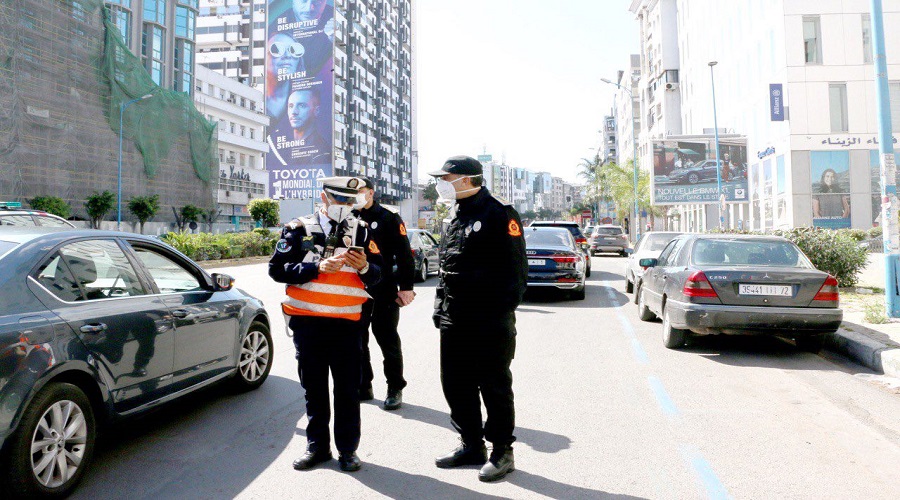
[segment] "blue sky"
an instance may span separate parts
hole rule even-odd
[[[505,154],[508,165],[546,171],[574,182],[577,163],[599,145],[602,117],[609,113],[614,89],[599,80],[603,78],[615,79],[618,70],[627,68],[630,54],[639,52],[638,24],[628,10],[628,0],[417,0],[418,73],[418,141],[420,178],[425,172],[439,167],[447,157],[457,154],[480,155],[484,146],[497,159]]]

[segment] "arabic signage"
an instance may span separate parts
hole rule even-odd
[[[862,149],[866,150],[877,149],[880,142],[876,135],[852,134],[812,134],[808,135],[795,135],[791,136],[791,149],[796,150],[821,150]],[[898,139],[896,136],[892,139],[894,144],[898,144]]]
[[[334,41],[334,0],[310,0],[302,2],[287,0],[270,0],[268,6],[268,34],[266,44],[266,113],[271,119],[267,141],[270,147],[266,160],[272,198],[305,199],[317,197],[320,190],[317,179],[333,175],[332,154],[333,149]]]
[[[652,204],[656,205],[720,203],[719,181],[721,177],[721,193],[728,203],[749,201],[747,177],[747,149],[745,143],[736,141],[720,141],[720,168],[717,170],[715,144],[714,138],[701,138],[684,141],[653,141],[653,169],[651,186]]]
[[[783,88],[782,84],[770,84],[769,89],[771,121],[784,121],[783,92]]]

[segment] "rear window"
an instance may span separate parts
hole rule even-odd
[[[567,235],[560,231],[538,231],[533,230],[525,232],[526,247],[533,247],[545,245],[554,246],[571,246],[571,241]]]
[[[54,217],[46,216],[35,216],[39,222],[41,226],[48,227],[73,227],[73,225],[67,222],[63,219]]]
[[[36,225],[34,221],[30,215],[0,215],[0,226],[32,227]]]
[[[647,241],[641,245],[641,250],[652,251],[657,252],[663,250],[668,243],[678,235],[676,234],[662,234],[652,235],[647,236]]]
[[[606,235],[619,235],[623,234],[623,230],[618,227],[599,227],[595,229],[595,234]]]
[[[732,240],[701,239],[695,242],[692,253],[692,260],[695,265],[763,266],[812,268],[811,263],[794,244],[784,241]]]

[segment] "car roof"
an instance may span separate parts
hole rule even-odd
[[[146,241],[155,241],[147,235],[117,231],[111,231],[87,229],[69,228],[63,228],[40,226],[0,226],[0,240],[22,244],[48,235],[52,235],[60,237],[60,239],[72,237],[126,237],[132,239],[142,239]]]
[[[578,227],[578,223],[573,221],[532,221],[531,226],[541,225],[542,226],[552,226],[550,225],[559,226],[573,226]]]
[[[529,226],[526,230],[546,232],[556,232],[568,234],[572,234],[566,229],[561,227],[547,226]]]
[[[711,240],[735,240],[758,241],[790,241],[780,236],[770,235],[735,234],[725,233],[716,233],[714,234],[689,234],[683,236],[692,237],[696,239]]]
[[[621,225],[609,224],[601,224],[594,227],[607,227],[622,228],[622,226]]]

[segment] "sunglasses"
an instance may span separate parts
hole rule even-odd
[[[355,202],[356,200],[356,196],[344,196],[331,193],[329,193],[337,203],[345,204]]]
[[[302,57],[305,52],[303,45],[295,42],[291,43],[285,42],[273,42],[269,47],[269,53],[274,57],[282,57],[286,55],[297,58]]]

